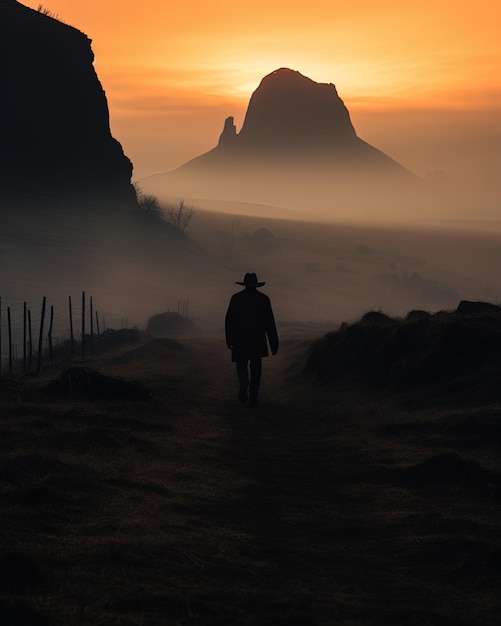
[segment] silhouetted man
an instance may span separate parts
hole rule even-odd
[[[258,282],[256,273],[246,273],[243,282],[235,282],[246,287],[231,297],[225,320],[226,342],[228,347],[232,352],[232,361],[236,363],[238,379],[240,384],[239,391],[239,398],[242,403],[248,403],[249,407],[256,407],[261,378],[262,362],[262,357],[268,356],[268,340],[273,356],[277,353],[279,344],[275,321],[269,297],[256,289],[263,286],[265,282]]]

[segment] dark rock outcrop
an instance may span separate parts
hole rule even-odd
[[[484,315],[488,316],[490,315],[501,316],[501,307],[492,303],[480,301],[472,301],[462,300],[457,307],[457,312],[464,315],[479,316]]]
[[[233,117],[227,118],[217,146],[208,152],[188,162],[173,172],[151,176],[141,180],[147,190],[155,195],[242,201],[277,205],[286,208],[298,208],[320,203],[335,210],[343,205],[382,207],[389,201],[397,202],[396,193],[414,191],[419,184],[419,179],[395,161],[357,136],[346,107],[332,84],[318,83],[293,70],[281,68],[266,76],[252,95],[241,131],[237,134]]]
[[[331,151],[351,145],[357,138],[347,109],[338,94],[334,85],[317,83],[295,71],[283,68],[265,76],[251,97],[243,126],[240,133],[240,138],[243,148],[265,154],[274,153],[290,155],[297,151],[301,157],[305,150],[319,152],[324,150]]]
[[[30,9],[14,0],[0,0],[0,76],[2,84],[0,103],[0,118],[2,140],[0,144],[0,182],[4,198],[25,196],[32,200],[36,198],[52,200],[73,198],[92,199],[103,197],[118,203],[131,204],[135,201],[135,192],[131,184],[132,164],[124,154],[121,145],[111,136],[106,96],[95,72],[90,39],[80,31],[41,12]]]

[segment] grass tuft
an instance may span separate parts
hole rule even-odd
[[[88,367],[73,366],[60,373],[56,379],[46,384],[43,391],[48,397],[64,399],[120,401],[143,401],[149,399],[150,395],[142,384],[106,375]]]

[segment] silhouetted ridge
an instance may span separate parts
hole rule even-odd
[[[1,134],[0,153],[0,181],[3,193],[44,195],[57,197],[105,195],[129,203],[135,202],[135,195],[131,186],[132,165],[119,144],[111,135],[106,97],[93,66],[94,57],[90,39],[80,31],[40,12],[28,8],[13,0],[1,0],[0,5],[0,43],[2,94],[0,101]]]

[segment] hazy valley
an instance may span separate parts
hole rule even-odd
[[[254,271],[267,283],[265,290],[273,299],[279,322],[328,322],[334,325],[357,318],[368,310],[380,310],[391,315],[402,315],[415,308],[432,312],[456,308],[461,299],[499,302],[500,236],[496,226],[455,223],[433,223],[395,226],[376,224],[363,226],[346,223],[325,223],[227,213],[214,213],[198,208],[185,236],[155,219],[121,222],[85,215],[85,226],[73,215],[70,229],[66,219],[50,221],[49,225],[31,230],[36,222],[29,216],[23,224],[25,238],[22,242],[4,225],[1,236],[3,258],[8,267],[4,274],[2,296],[4,310],[9,305],[18,317],[24,301],[36,311],[44,295],[64,319],[69,295],[77,303],[82,290],[93,296],[96,305],[113,328],[125,319],[144,330],[148,318],[155,313],[178,310],[179,303],[188,300],[190,313],[203,328],[221,328],[228,300],[245,271]],[[64,320],[55,330],[56,336],[68,334]],[[250,211],[257,208],[239,205],[239,210]]]

